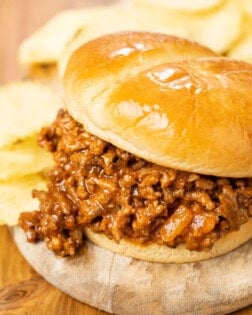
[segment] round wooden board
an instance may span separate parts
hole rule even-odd
[[[101,248],[89,242],[82,249],[75,257],[65,258],[57,257],[45,247],[43,242],[34,245],[26,242],[25,235],[19,228],[15,227],[12,232],[15,241],[23,255],[34,268],[39,273],[49,282],[62,291],[76,299],[100,309],[116,314],[128,315],[139,314],[151,315],[172,314],[225,314],[252,304],[252,240],[234,251],[217,258],[202,262],[182,264],[164,264],[145,262],[122,256]]]

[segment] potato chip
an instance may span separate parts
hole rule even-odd
[[[163,29],[165,32],[165,26],[173,25],[175,29],[178,25],[188,31],[184,34],[182,36],[198,42],[211,48],[217,52],[222,53],[226,52],[228,50],[241,34],[243,23],[243,11],[239,1],[234,0],[213,2],[203,1],[173,1],[174,6],[169,8],[170,1],[162,0],[158,1],[150,0],[147,2],[152,4],[149,8],[153,16],[158,15],[160,20],[164,25]],[[196,10],[196,6],[200,9],[199,3],[201,3],[207,6],[209,3],[209,10],[204,11]],[[184,4],[188,10],[180,10],[178,6]],[[172,10],[177,7],[178,10]],[[213,6],[210,6],[211,2]]]
[[[36,174],[14,179],[7,182],[0,181],[0,224],[16,225],[18,222],[19,215],[21,212],[28,211],[37,210],[39,205],[38,199],[33,199],[31,193],[32,189],[36,189],[41,190],[46,188],[45,180],[43,176]]]
[[[58,14],[41,28],[34,33],[22,43],[19,49],[18,56],[20,63],[28,65],[35,63],[53,63],[57,60],[59,52],[63,47],[76,30],[84,24],[85,11],[79,10],[70,10],[68,11],[64,11]]]
[[[252,33],[249,33],[241,39],[235,47],[231,49],[228,53],[228,56],[245,61],[250,62],[252,62]]]
[[[21,176],[42,171],[42,170],[49,169],[53,164],[53,160],[52,155],[41,148],[37,144],[37,135],[27,138],[9,146],[0,149],[0,180],[6,180],[12,177],[17,176]]]
[[[138,4],[148,5],[159,6],[163,8],[164,9],[169,9],[183,11],[192,12],[196,12],[210,10],[221,4],[224,0],[195,0],[191,1],[187,0],[135,0],[135,3]]]
[[[180,23],[176,23],[176,18],[170,20],[163,23],[162,17],[164,16],[155,11],[156,14],[149,10],[133,8],[131,7],[117,6],[112,10],[104,12],[100,12],[100,18],[94,19],[89,23],[85,29],[86,35],[86,41],[90,40],[98,36],[114,32],[127,31],[131,30],[140,31],[164,32],[182,36],[186,34],[187,30]]]
[[[63,108],[63,102],[54,94],[50,88],[42,85],[41,84],[28,81],[18,82],[4,86],[0,88],[0,115],[1,119],[0,130],[0,148],[16,141],[22,139],[39,131],[43,125],[47,125],[53,121],[59,108]]]
[[[63,89],[62,83],[58,75],[58,71],[57,66],[56,64],[32,64],[34,65],[30,65],[30,67],[26,69],[27,75],[29,78],[31,80],[50,87],[56,94],[57,95],[62,96],[64,92]]]
[[[240,4],[246,13],[251,17],[252,17],[252,1],[250,0],[239,0],[240,2]]]
[[[190,33],[191,38],[209,47],[218,52],[222,53],[227,51],[232,44],[239,36],[241,34],[243,18],[243,12],[239,3],[235,1],[226,1],[219,9],[203,14],[198,14],[191,17],[188,21],[188,28]]]

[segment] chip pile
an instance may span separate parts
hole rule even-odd
[[[51,156],[37,145],[37,135],[40,129],[51,122],[54,118],[59,108],[63,106],[62,102],[49,88],[34,82],[28,81],[17,82],[0,88],[0,116],[1,118],[0,131],[0,224],[15,225],[18,221],[19,212],[37,209],[38,205],[38,201],[32,198],[31,192],[33,188],[40,189],[45,188],[44,171],[51,167],[53,161]]]

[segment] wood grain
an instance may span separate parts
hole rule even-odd
[[[21,255],[18,250],[11,237],[6,226],[5,227],[1,226],[0,229],[0,314],[8,315],[15,314],[35,314],[39,315],[48,314],[69,314],[100,315],[106,315],[107,313],[86,305],[71,298],[53,287],[34,271]]]

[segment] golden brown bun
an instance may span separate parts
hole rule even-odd
[[[64,79],[68,110],[75,119],[84,124],[87,130],[114,145],[152,162],[169,167],[204,174],[233,177],[252,177],[252,65],[216,55],[212,51],[193,42],[161,34],[134,32],[129,32],[105,36],[92,41],[77,49],[69,60]]]
[[[122,239],[119,244],[107,238],[104,234],[92,232],[89,228],[85,228],[85,234],[88,239],[99,246],[122,255],[153,262],[166,263],[182,263],[206,260],[215,257],[222,255],[236,248],[251,239],[252,223],[252,218],[247,223],[242,225],[239,231],[230,232],[217,240],[210,251],[194,251],[186,249],[184,245],[180,245],[174,249],[167,246],[155,244],[147,245],[139,245],[133,244]]]

